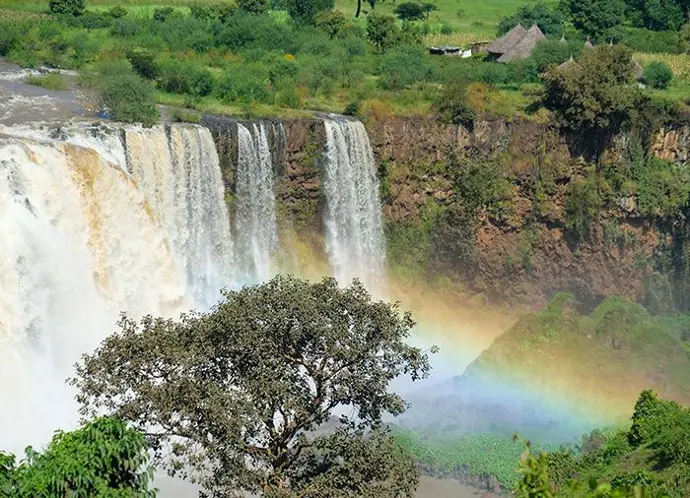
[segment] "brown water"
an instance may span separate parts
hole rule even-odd
[[[25,81],[28,76],[41,74],[41,71],[34,69],[23,69],[18,66],[0,60],[0,124],[11,125],[39,121],[64,121],[76,116],[84,116],[84,110],[78,102],[80,100],[76,88],[76,76],[68,72],[66,77],[72,84],[72,88],[65,91],[55,91],[36,86],[29,85]]]

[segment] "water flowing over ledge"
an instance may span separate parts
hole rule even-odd
[[[198,126],[178,125],[145,129],[133,126],[97,125],[72,125],[64,127],[0,127],[0,388],[0,424],[3,428],[0,446],[15,450],[14,444],[46,439],[57,425],[70,423],[76,418],[69,391],[62,382],[81,353],[92,350],[113,328],[118,315],[123,309],[134,316],[145,314],[172,316],[193,307],[206,308],[218,299],[220,287],[232,285],[232,241],[217,154],[209,131]]]

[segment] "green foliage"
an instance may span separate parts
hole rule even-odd
[[[395,7],[394,12],[400,20],[407,21],[412,21],[424,19],[426,13],[424,8],[422,4],[415,2],[404,2],[399,4]]]
[[[346,23],[345,15],[339,10],[330,10],[326,11],[323,11],[317,14],[315,18],[315,26],[325,31],[331,39],[335,38],[343,29]]]
[[[366,30],[368,39],[381,51],[385,50],[388,47],[394,42],[397,29],[394,18],[390,16],[370,14],[367,19]]]
[[[285,0],[287,10],[291,18],[298,24],[313,24],[317,15],[321,12],[332,10],[335,6],[335,0]]]
[[[621,36],[618,42],[637,52],[668,53],[678,53],[680,50],[678,45],[679,41],[679,34],[674,31],[652,31],[647,29],[627,27],[621,31]]]
[[[175,321],[147,316],[138,323],[123,316],[119,332],[106,339],[95,353],[85,356],[74,380],[84,412],[115,413],[147,434],[157,458],[161,458],[171,443],[173,452],[164,461],[170,471],[184,468],[200,479],[201,486],[214,495],[263,494],[270,496],[333,496],[337,493],[346,496],[412,496],[418,478],[410,459],[402,455],[380,428],[384,414],[401,414],[406,403],[389,389],[392,380],[405,373],[415,380],[427,376],[430,368],[427,353],[405,344],[414,322],[395,305],[374,301],[358,281],[343,290],[333,278],[312,284],[289,277],[277,277],[265,284],[227,292],[210,313],[190,313]],[[348,405],[354,417],[342,416],[336,432],[318,432],[331,420],[336,407]]]
[[[108,14],[109,16],[114,19],[119,19],[128,15],[128,10],[124,7],[117,5],[108,10]]]
[[[635,26],[657,31],[664,30],[678,30],[684,19],[682,7],[678,0],[626,0],[626,14],[631,23]]]
[[[144,49],[139,49],[137,50],[132,50],[127,53],[127,59],[136,73],[143,78],[149,80],[154,80],[160,75],[160,69],[153,54],[149,51]]]
[[[237,6],[242,10],[249,13],[256,14],[262,14],[268,11],[269,5],[269,0],[237,0]]]
[[[690,178],[686,169],[679,166],[673,162],[650,156],[633,167],[632,174],[635,181],[639,212],[651,217],[671,218],[679,214],[687,206],[690,199]]]
[[[69,86],[64,76],[59,73],[49,73],[41,75],[32,75],[27,77],[26,82],[29,84],[42,87],[50,90],[61,91],[67,90]]]
[[[571,57],[578,57],[582,49],[582,44],[579,42],[568,42],[564,43],[559,40],[552,39],[548,40],[543,40],[537,43],[528,60],[528,64],[532,68],[534,79],[539,75],[557,66],[566,61]]]
[[[501,36],[514,28],[517,24],[521,24],[527,29],[535,24],[547,35],[561,35],[564,29],[565,17],[561,9],[555,7],[542,2],[523,4],[514,14],[503,18],[498,25],[498,35]]]
[[[220,3],[214,4],[198,3],[190,6],[190,10],[191,16],[197,19],[205,21],[219,21],[224,22],[233,14],[236,8],[232,3]],[[267,2],[260,0],[250,0],[247,4],[242,5],[238,2],[237,6],[246,12],[255,13],[264,13],[267,7]]]
[[[57,432],[44,452],[40,454],[28,446],[25,459],[16,466],[14,456],[0,453],[0,496],[10,498],[70,498],[89,497],[112,498],[153,498],[156,492],[149,489],[153,471],[147,464],[149,460],[146,442],[142,434],[128,428],[122,422],[107,418],[97,418],[74,432]]]
[[[83,14],[86,8],[86,0],[50,0],[49,5],[50,11],[55,14],[70,16],[79,16]]]
[[[467,88],[465,84],[459,83],[452,85],[446,85],[443,92],[434,103],[434,107],[437,113],[438,118],[443,122],[451,124],[460,125],[472,132],[474,128],[474,121],[476,117],[476,112],[473,107],[469,104],[467,97]]]
[[[573,25],[584,33],[591,36],[596,37],[603,35],[609,30],[623,24],[625,7],[624,0],[564,0],[564,6],[571,18]]]
[[[116,120],[126,122],[140,122],[147,125],[155,124],[158,119],[158,113],[155,104],[152,85],[133,72],[127,63],[116,63],[102,64],[98,69],[98,77],[97,87],[101,95],[104,104]]]
[[[419,433],[396,428],[394,435],[396,442],[417,461],[427,474],[455,477],[454,472],[458,472],[457,477],[483,477],[494,476],[505,488],[511,488],[519,478],[516,462],[522,453],[523,446],[507,437],[502,437],[495,434],[485,433],[461,435],[450,433]]]
[[[427,56],[424,47],[417,45],[401,45],[393,48],[381,56],[379,69],[380,73],[380,84],[382,88],[390,90],[400,90],[413,84],[429,80],[433,74],[433,68]]]
[[[644,76],[647,83],[654,88],[661,89],[667,88],[673,78],[673,72],[669,66],[662,62],[656,61],[649,64],[645,69]]]
[[[584,133],[586,138],[591,140],[598,153],[602,151],[612,136],[619,132],[636,108],[641,99],[639,90],[632,85],[633,77],[633,64],[630,50],[621,46],[600,45],[590,50],[584,51],[577,60],[577,64],[571,64],[551,71],[545,76],[546,86],[543,103],[549,109],[553,110],[562,125],[571,130]]]
[[[172,18],[180,15],[174,7],[167,6],[169,7],[164,7],[156,8],[153,13],[153,20],[157,22],[161,22],[162,23]]]
[[[548,468],[549,460],[547,452],[540,452],[536,457],[531,451],[531,442],[525,441],[525,450],[521,456],[519,469],[523,476],[517,483],[514,488],[514,495],[519,498],[554,498],[554,492],[549,481]]]
[[[690,54],[690,22],[686,22],[681,28],[678,34],[678,49],[680,53],[686,54]]]
[[[185,94],[195,97],[202,97],[210,94],[214,87],[214,80],[212,74],[205,68],[196,64],[179,61],[170,61],[161,68],[159,84],[160,88],[166,91],[174,93]]]

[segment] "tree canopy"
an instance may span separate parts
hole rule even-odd
[[[381,424],[384,413],[399,414],[407,407],[401,397],[389,391],[389,382],[403,373],[415,380],[427,376],[430,368],[427,354],[404,343],[415,322],[395,305],[374,301],[358,281],[342,290],[332,278],[313,284],[289,277],[277,277],[262,285],[226,292],[223,299],[211,312],[185,314],[177,321],[148,317],[137,323],[123,315],[118,332],[104,341],[94,354],[85,356],[74,380],[84,414],[106,411],[131,423],[146,435],[158,461],[162,461],[170,473],[198,482],[214,496],[240,496],[244,491],[272,496],[370,496],[375,497],[412,496],[418,478],[413,462],[393,443]],[[342,414],[334,428],[327,429],[337,411]]]
[[[501,36],[514,28],[517,24],[521,24],[527,28],[535,24],[547,35],[559,35],[563,32],[565,16],[561,9],[554,8],[542,2],[537,3],[522,5],[514,14],[503,18],[499,23],[498,28],[498,35]]]
[[[41,454],[30,447],[26,449],[26,458],[17,464],[15,456],[0,452],[0,498],[79,498],[83,497],[118,498],[151,498],[156,495],[148,488],[152,477],[152,469],[146,466],[149,459],[146,443],[143,436],[120,421],[106,418],[98,418],[72,432],[57,432],[45,451]]]
[[[581,31],[589,36],[598,37],[605,35],[607,31],[623,24],[624,19],[625,7],[624,0],[563,0],[563,4],[565,9],[570,15],[574,26]]]
[[[544,105],[553,111],[563,126],[571,130],[589,133],[588,137],[598,142],[611,136],[618,132],[634,110],[640,98],[640,91],[632,85],[634,68],[631,50],[619,45],[601,45],[589,50],[584,50],[575,63],[553,69],[545,76],[546,84]]]

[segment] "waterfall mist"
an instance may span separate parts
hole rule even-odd
[[[361,122],[338,118],[325,120],[326,144],[323,187],[326,200],[325,224],[326,230],[326,248],[335,276],[341,284],[347,284],[354,278],[358,278],[373,292],[380,290],[384,283],[385,265],[385,248],[378,178],[372,149],[364,126]]]
[[[192,307],[206,307],[217,299],[221,287],[231,285],[232,243],[217,155],[209,131],[196,126],[178,125],[145,129],[132,126],[74,126],[57,129],[0,128],[0,378],[0,448],[20,452],[26,444],[47,441],[54,430],[77,421],[71,390],[63,383],[81,353],[93,350],[104,337],[114,331],[118,313],[125,310],[132,316],[147,314],[173,316]]]

